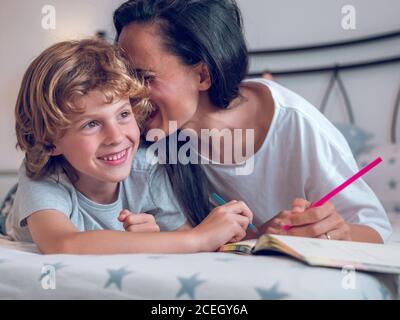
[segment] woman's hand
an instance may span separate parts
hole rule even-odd
[[[160,232],[160,228],[157,224],[153,215],[144,213],[133,213],[126,209],[122,211],[119,216],[118,220],[123,223],[123,228],[124,226],[125,231],[134,232]]]
[[[247,226],[253,220],[253,214],[244,202],[233,200],[212,210],[208,216],[197,226],[192,231],[199,243],[199,251],[215,251],[228,242],[236,242],[242,240],[246,235]]]
[[[263,225],[262,230],[267,233],[297,236],[308,237],[312,237],[324,239],[345,240],[351,241],[351,228],[337,211],[332,203],[328,202],[321,206],[313,208],[308,208],[311,203],[303,199],[295,199],[292,204],[292,210],[284,210],[275,217]]]

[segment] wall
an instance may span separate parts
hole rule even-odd
[[[8,187],[13,184],[16,179],[15,174],[9,173],[5,176],[4,172],[15,172],[21,164],[22,154],[15,149],[16,138],[14,132],[14,121],[13,112],[21,80],[24,72],[31,60],[35,58],[40,52],[55,42],[68,39],[79,38],[93,35],[100,29],[109,30],[109,35],[113,36],[112,13],[121,1],[107,0],[12,0],[0,0],[0,7],[0,64],[0,145],[3,153],[0,159],[0,201]],[[53,5],[56,10],[56,30],[46,30],[42,28],[42,8],[46,5]]]
[[[269,49],[347,40],[383,33],[400,29],[400,1],[394,0],[375,1],[355,0],[350,1],[340,0],[331,1],[308,0],[295,1],[287,0],[272,1],[258,0],[238,0],[241,4],[249,49]],[[374,142],[380,144],[388,142],[390,135],[389,127],[396,95],[400,85],[400,63],[352,71],[344,71],[341,75],[349,94],[354,110],[357,125],[375,134]],[[252,59],[250,71],[293,69],[352,63],[383,58],[400,54],[400,36],[396,39],[347,48],[304,53],[281,54]],[[320,104],[331,74],[317,74],[276,78],[277,81],[302,95],[316,106]],[[336,87],[328,101],[327,116],[334,121],[347,121],[343,100]],[[343,16],[341,12],[342,7],[348,4],[354,5],[356,16],[356,30],[343,30],[341,23]]]
[[[0,0],[0,7],[0,102],[0,145],[3,151],[0,160],[0,171],[14,171],[19,167],[22,156],[15,148],[13,109],[23,73],[31,60],[46,47],[55,42],[61,40],[92,35],[99,29],[107,30],[112,37],[112,11],[123,1],[101,0],[28,0]],[[359,0],[344,1],[340,0],[303,0],[299,1],[287,0],[237,0],[243,12],[246,34],[250,49],[275,48],[349,39],[400,29],[400,1],[396,0],[373,1]],[[400,64],[394,64],[375,68],[343,73],[342,77],[349,91],[351,100],[355,110],[357,124],[374,132],[377,143],[386,143],[389,138],[389,122],[397,88],[400,84]],[[361,60],[375,59],[400,53],[400,39],[393,41],[386,41],[373,46],[365,45],[354,48],[303,54],[281,55],[251,60],[251,72],[267,68],[274,70],[339,63],[348,63]],[[277,81],[299,93],[318,107],[329,79],[328,73],[314,76],[279,77]],[[335,90],[328,105],[327,116],[333,120],[347,121],[341,98]],[[344,4],[352,4],[356,10],[356,30],[344,30],[341,26],[342,13],[341,9]],[[44,5],[53,5],[56,9],[56,30],[44,30],[41,26],[42,15],[41,10]],[[0,196],[14,179],[0,176]]]

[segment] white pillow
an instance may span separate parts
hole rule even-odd
[[[0,202],[0,235],[5,234],[5,221],[8,214],[14,202],[15,197],[18,185],[16,183],[9,191],[5,198],[3,202]]]
[[[343,135],[347,141],[354,155],[354,156],[358,156],[363,152],[365,152],[371,149],[372,145],[371,146],[370,141],[374,136],[374,134],[368,132],[360,128],[355,125],[347,123],[333,123],[337,128]]]
[[[393,243],[400,244],[400,213],[398,212],[388,212],[388,214],[392,227],[393,232],[392,233],[391,237],[388,239],[388,243]]]
[[[387,212],[392,212],[392,214],[400,215],[400,145],[396,144],[390,144],[372,148],[367,152],[360,154],[357,158],[358,164],[362,167],[373,161],[376,157],[380,156],[383,161],[375,168],[366,174],[363,178],[376,194],[381,201]]]

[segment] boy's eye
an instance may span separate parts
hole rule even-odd
[[[129,111],[125,111],[121,113],[121,117],[124,118],[125,118],[129,117],[131,113]]]
[[[118,120],[124,120],[128,121],[132,113],[131,111],[126,110],[124,111],[123,111],[120,113],[118,118],[120,119]]]
[[[81,128],[86,129],[90,129],[95,127],[99,124],[98,123],[97,121],[91,121],[87,123]]]

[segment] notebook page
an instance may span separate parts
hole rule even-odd
[[[248,239],[250,240],[245,240],[233,243],[229,243],[226,245],[234,245],[239,246],[241,245],[250,247],[254,247],[256,243],[257,239]]]
[[[325,240],[311,238],[295,237],[289,236],[269,235],[272,237],[276,238],[292,248],[301,255],[307,258],[315,258],[327,260],[346,261],[353,263],[400,267],[400,245],[385,245],[365,243],[347,241]]]

